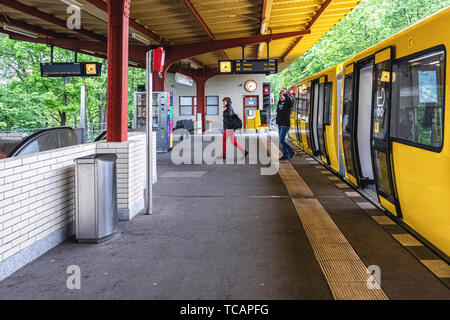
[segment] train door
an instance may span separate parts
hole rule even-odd
[[[393,64],[392,99],[389,134],[391,141],[392,160],[395,186],[401,210],[401,216],[406,223],[432,243],[447,243],[447,255],[450,250],[448,239],[450,220],[449,182],[450,178],[448,149],[444,136],[444,124],[445,114],[449,112],[444,109],[446,86],[445,74],[446,70],[446,50],[444,46],[440,46],[397,60]]]
[[[345,171],[344,160],[342,152],[342,142],[341,144],[342,138],[341,122],[342,108],[342,100],[343,78],[343,71],[341,66],[341,70],[337,73],[337,82],[336,86],[337,94],[337,109],[336,126],[338,134],[338,155],[339,169],[339,173],[341,176],[345,176]]]
[[[342,149],[346,172],[346,179],[356,186],[359,186],[357,177],[358,175],[356,164],[354,148],[355,143],[354,126],[354,81],[355,77],[354,72],[354,64],[351,64],[345,67],[345,74],[343,82],[344,89],[343,90],[343,101],[342,124]]]
[[[244,96],[243,103],[244,107],[243,124],[244,129],[257,129],[257,111],[259,108],[259,96]]]
[[[391,155],[389,137],[389,130],[391,102],[391,88],[392,70],[393,48],[388,48],[375,54],[374,78],[375,77],[372,106],[372,136],[371,149],[373,168],[378,197],[381,205],[393,214],[400,215],[399,205],[395,194],[393,178],[393,172],[391,166]]]
[[[362,187],[366,187],[372,185],[374,188],[374,178],[372,162],[371,147],[371,119],[372,109],[373,87],[373,79],[374,61],[372,58],[364,62],[358,63],[358,78],[357,103],[355,119],[356,117],[356,143],[355,148],[357,152],[355,157],[357,160],[359,185]]]
[[[319,82],[320,81],[316,80],[312,82],[312,100],[309,121],[310,119],[310,125],[311,139],[311,143],[313,154],[318,154],[320,149],[319,146],[319,142],[317,129],[318,113],[319,105],[318,107],[319,97]]]
[[[329,164],[327,150],[326,146],[325,131],[325,123],[326,125],[325,116],[325,110],[327,82],[327,77],[321,77],[318,86],[318,92],[317,115],[317,133],[319,149],[319,152],[327,164]],[[328,102],[332,101],[328,99]]]
[[[304,122],[304,128],[305,132],[306,142],[304,143],[307,147],[313,154],[313,146],[311,132],[310,128],[311,110],[311,93],[312,87],[311,83],[308,83],[307,86],[304,91],[304,95],[303,97],[305,101],[304,105],[304,109],[302,117],[302,121]]]

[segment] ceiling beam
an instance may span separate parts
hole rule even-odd
[[[59,37],[63,35],[61,35],[53,31],[43,29],[39,27],[31,25],[25,22],[10,18],[5,15],[0,15],[0,20],[4,25],[8,25],[18,27],[25,30],[43,35],[53,37]]]
[[[201,27],[203,31],[207,34],[209,39],[213,41],[217,39],[201,16],[194,6],[190,0],[180,0],[183,5],[184,5],[194,18]],[[226,54],[224,50],[220,50],[221,53],[223,57],[227,60],[229,60],[229,58],[227,54]]]
[[[66,37],[64,38],[32,38],[0,29],[0,32],[9,35],[9,38],[13,40],[22,41],[55,46],[67,50],[80,52],[84,54],[105,58],[107,54],[107,44],[101,42],[70,39]],[[129,59],[137,63],[142,66],[146,66],[146,52],[149,47],[137,45],[129,45]]]
[[[199,43],[172,46],[167,48],[167,56],[168,64],[172,64],[177,61],[210,52],[238,47],[245,45],[255,44],[271,40],[275,40],[300,36],[311,33],[310,29],[292,32],[280,33],[269,35],[259,35],[244,37],[220,40],[210,41]]]
[[[325,1],[306,26],[305,29],[310,29],[317,20],[330,4],[331,4],[332,0],[325,0]],[[287,56],[291,53],[301,40],[302,40],[303,36],[299,36],[294,40],[288,48],[279,59],[282,62],[284,62]]]
[[[15,0],[0,0],[0,4],[34,17],[53,24],[68,30],[67,27],[66,21],[55,17],[52,15],[41,11],[33,7],[24,4]],[[92,31],[81,28],[82,29],[75,29],[69,31],[75,32],[99,41],[106,43],[106,38],[103,36],[96,33]]]
[[[139,32],[143,34],[149,38],[159,43],[164,46],[169,46],[170,42],[165,39],[164,39],[159,35],[152,31],[148,29],[144,26],[138,22],[130,18],[129,21],[129,26]],[[105,12],[107,12],[107,3],[101,0],[85,0],[89,3],[100,9]]]
[[[263,1],[262,8],[261,26],[260,33],[261,35],[265,35],[267,32],[270,21],[271,14],[273,6],[273,0],[261,0]],[[265,45],[264,43],[260,43],[258,49],[257,57],[258,59],[262,57],[264,53]]]

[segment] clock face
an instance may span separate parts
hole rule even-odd
[[[253,80],[249,80],[245,82],[244,86],[246,90],[246,91],[251,92],[252,92],[256,91],[257,87],[257,82]]]

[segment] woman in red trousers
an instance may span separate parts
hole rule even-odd
[[[223,136],[223,150],[222,155],[224,160],[226,157],[226,145],[228,139],[233,143],[235,147],[241,151],[244,155],[244,157],[247,157],[248,153],[243,146],[238,143],[235,137],[234,129],[231,124],[233,115],[234,115],[234,111],[232,107],[232,100],[228,97],[223,98],[223,127],[224,131]]]

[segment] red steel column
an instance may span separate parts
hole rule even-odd
[[[128,63],[129,53],[128,49],[129,41],[129,28],[130,0],[114,0],[108,2],[108,47],[107,52],[108,66],[107,89],[107,141],[114,142],[120,142],[127,141],[128,137]]]
[[[153,91],[156,92],[165,92],[166,86],[166,79],[167,71],[165,71],[162,73],[162,77],[161,78],[157,72],[154,72],[153,74]]]
[[[205,100],[206,90],[205,86],[207,78],[202,76],[201,77],[197,77],[195,78],[196,84],[196,88],[197,94],[196,92],[197,100],[197,113],[201,113],[202,115],[202,131],[205,132],[205,123],[206,125],[205,119],[206,113]],[[195,115],[196,119],[197,115]]]

